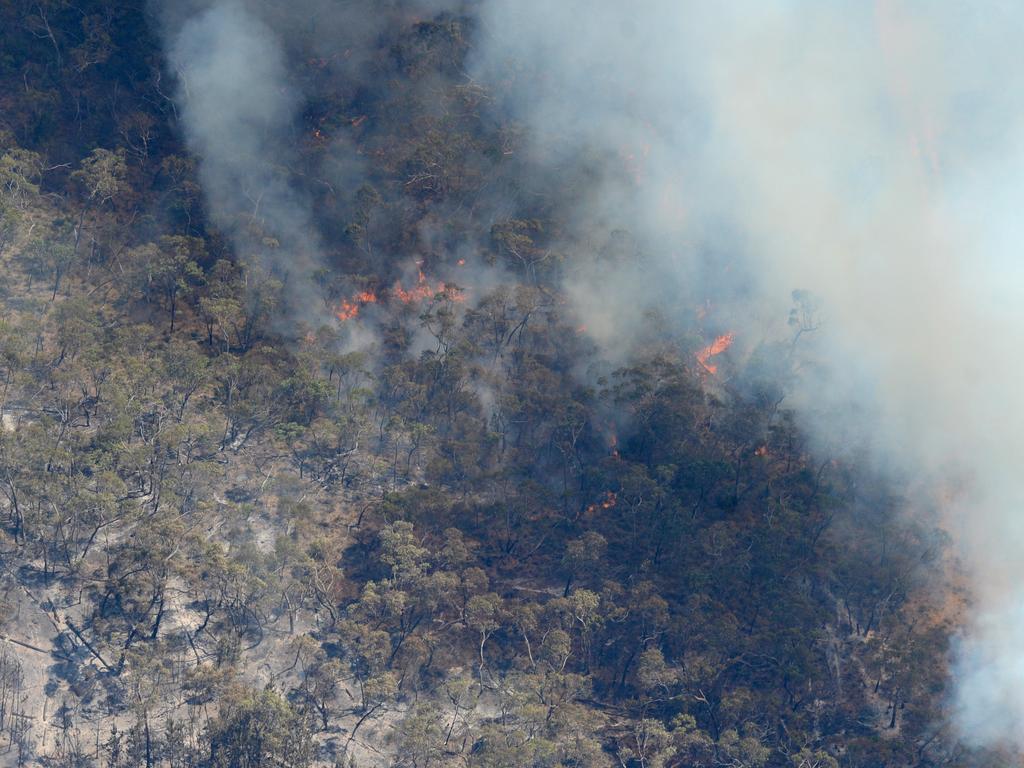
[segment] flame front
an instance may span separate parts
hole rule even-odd
[[[725,351],[730,347],[734,340],[735,336],[734,332],[729,332],[718,337],[710,344],[699,351],[696,356],[698,362],[708,373],[713,374],[717,373],[717,365],[709,362],[710,358],[718,355]]]
[[[343,322],[353,319],[359,315],[360,310],[363,306],[377,302],[377,296],[373,293],[369,291],[363,291],[348,300],[343,300],[335,313],[338,319]]]
[[[458,289],[442,281],[433,286],[429,283],[421,268],[418,272],[417,284],[406,291],[401,284],[396,282],[390,294],[399,301],[405,304],[417,303],[434,297],[435,295],[445,293],[454,301],[464,301],[464,297]]]
[[[410,304],[419,303],[432,298],[438,294],[444,294],[451,300],[457,302],[465,301],[462,289],[450,284],[441,281],[434,285],[429,282],[422,270],[419,270],[416,285],[406,290],[398,281],[386,294],[386,298],[396,300],[403,304]],[[378,298],[376,294],[370,291],[362,291],[348,299],[342,300],[335,312],[336,317],[343,322],[351,320],[359,316],[361,309],[369,304],[374,304],[378,302]]]
[[[444,290],[444,283],[439,284],[437,292],[430,285],[422,270],[418,270],[417,284],[410,289],[405,291],[400,283],[396,282],[391,294],[403,303],[407,304],[414,303],[427,299],[435,294]]]

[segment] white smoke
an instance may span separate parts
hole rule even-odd
[[[215,223],[230,235],[240,258],[258,261],[284,281],[291,313],[313,324],[326,312],[317,310],[312,283],[313,273],[322,263],[310,200],[290,178],[295,164],[295,119],[301,96],[291,83],[282,44],[277,34],[241,0],[218,0],[207,5],[171,4],[164,8],[169,64],[179,77],[179,99],[187,141],[200,162],[200,175],[207,207]]]
[[[205,202],[212,221],[229,235],[239,260],[258,264],[284,282],[286,305],[277,310],[278,325],[286,332],[294,331],[296,322],[314,327],[334,321],[315,277],[328,263],[310,188],[328,188],[345,200],[354,196],[367,172],[350,139],[342,133],[316,139],[325,142],[318,153],[299,151],[303,140],[302,111],[306,104],[300,83],[310,76],[311,63],[341,76],[332,85],[342,91],[330,95],[342,104],[360,89],[381,87],[383,76],[373,61],[381,33],[390,25],[407,22],[417,14],[434,14],[458,5],[457,0],[302,0],[286,3],[268,0],[150,0],[151,11],[159,25],[168,65],[178,80],[176,98],[189,151],[197,157]],[[346,327],[345,332],[357,346],[367,342],[369,330]],[[399,253],[380,256],[382,273],[388,260],[398,260]]]
[[[673,293],[690,306],[706,292],[740,337],[752,344],[787,313],[791,289],[808,289],[819,297],[825,319],[814,348],[827,356],[829,390],[815,393],[834,420],[838,403],[848,403],[880,462],[923,477],[937,488],[957,478],[961,488],[952,528],[971,573],[977,611],[957,652],[954,710],[967,743],[1024,745],[1024,472],[1024,361],[1015,346],[1024,336],[1024,270],[1020,208],[1024,198],[1024,62],[1019,55],[1024,5],[937,0],[735,2],[575,0],[488,0],[480,11],[487,40],[478,58],[478,75],[493,82],[529,127],[538,159],[554,164],[583,146],[637,172],[611,175],[579,194],[577,231],[629,229],[654,261],[646,276],[626,268],[620,278],[576,288],[579,310],[609,347],[623,347],[637,331],[646,297]],[[806,411],[805,420],[825,439],[837,425]],[[708,275],[707,253],[725,250],[730,256],[710,262],[719,272]],[[612,307],[616,322],[599,324]]]
[[[737,0],[719,4],[690,0],[558,0],[480,0],[475,76],[492,86],[499,109],[509,109],[529,127],[531,162],[556,171],[590,157],[607,158],[602,170],[575,188],[574,241],[597,244],[618,228],[632,233],[624,250],[642,256],[613,259],[570,275],[570,293],[591,334],[608,349],[626,349],[645,321],[648,305],[688,312],[710,300],[716,317],[750,348],[763,338],[782,335],[793,288],[808,289],[819,298],[823,321],[812,346],[827,364],[826,388],[806,400],[803,419],[825,441],[856,426],[880,463],[918,474],[936,487],[960,483],[952,531],[971,571],[977,611],[957,651],[955,711],[966,742],[1024,746],[1024,517],[1024,393],[1024,365],[1014,343],[1024,337],[1024,270],[1018,251],[1024,230],[1018,211],[1024,194],[1024,65],[1019,56],[1024,6],[1000,0],[977,4],[963,0]],[[311,206],[286,173],[300,98],[290,78],[284,51],[292,38],[305,39],[334,66],[357,66],[361,56],[337,57],[338,50],[369,45],[382,20],[371,3],[307,0],[287,6],[255,0],[182,1],[162,5],[170,63],[181,75],[181,101],[189,146],[200,158],[208,208],[242,251],[257,251],[288,274],[296,307],[320,258]],[[252,236],[247,218],[280,242],[277,249]],[[422,1],[428,12],[459,2]],[[841,403],[850,418],[837,424]]]

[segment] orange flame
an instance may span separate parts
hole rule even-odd
[[[433,298],[438,294],[443,294],[450,300],[456,302],[465,302],[465,296],[462,289],[454,285],[441,281],[432,286],[420,268],[416,285],[407,290],[402,286],[400,282],[396,282],[391,290],[387,293],[387,297],[398,301],[404,304],[415,304]],[[348,299],[342,300],[335,313],[339,320],[344,322],[358,317],[362,308],[369,304],[376,304],[379,300],[377,295],[370,291],[362,291]]]
[[[696,356],[698,362],[708,373],[713,374],[717,373],[717,365],[708,362],[711,358],[720,354],[727,350],[734,341],[735,335],[732,331],[718,337],[710,344],[699,351]]]
[[[397,281],[392,290],[392,296],[405,304],[417,303],[432,298],[438,294],[446,294],[454,301],[460,302],[466,300],[460,290],[444,282],[438,282],[435,287],[430,284],[423,272],[419,270],[416,285],[406,291]]]
[[[353,319],[359,315],[360,310],[363,306],[377,302],[377,298],[375,294],[369,291],[364,291],[357,293],[351,300],[343,300],[335,313],[339,320],[343,322]]]
[[[614,508],[617,503],[617,494],[613,491],[606,491],[605,499],[600,502],[595,503],[588,506],[586,512],[588,514],[592,514],[599,510],[606,510]]]
[[[433,296],[436,292],[429,284],[421,269],[419,270],[417,282],[415,286],[408,290],[403,289],[400,283],[396,282],[392,292],[393,296],[403,303],[408,304],[417,302]],[[443,285],[442,283],[439,290],[443,290]]]

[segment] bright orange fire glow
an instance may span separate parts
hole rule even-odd
[[[717,365],[709,362],[711,358],[720,354],[727,350],[734,341],[735,335],[732,331],[718,337],[710,344],[699,351],[696,356],[698,362],[707,372],[713,374],[717,373]]]
[[[386,293],[387,298],[396,300],[404,304],[412,304],[431,299],[438,294],[443,294],[450,300],[456,302],[464,302],[465,298],[462,289],[450,284],[440,281],[432,285],[420,269],[416,284],[407,290],[398,282]],[[335,311],[337,318],[343,322],[351,320],[359,316],[361,309],[367,305],[378,303],[378,296],[370,291],[362,291],[349,298],[342,301]]]
[[[392,295],[400,301],[407,304],[418,302],[426,299],[443,290],[445,285],[441,283],[437,291],[429,284],[421,269],[418,273],[418,277],[416,285],[408,290],[403,289],[400,283],[396,283],[392,291]]]
[[[346,321],[353,319],[359,315],[360,310],[363,306],[377,302],[377,298],[375,294],[369,291],[363,291],[358,293],[351,299],[342,301],[335,313],[339,320]]]
[[[421,302],[442,293],[448,294],[452,300],[460,302],[466,300],[460,291],[442,281],[433,287],[429,282],[423,272],[419,270],[416,285],[406,291],[401,284],[396,282],[391,292],[392,297],[405,304],[409,304]]]
[[[600,502],[589,505],[586,510],[587,514],[592,514],[599,510],[606,510],[614,508],[617,503],[617,494],[613,491],[606,491],[605,499]]]

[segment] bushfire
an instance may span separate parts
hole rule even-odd
[[[369,291],[364,291],[357,294],[349,300],[343,300],[335,313],[339,320],[346,321],[353,319],[359,315],[360,310],[363,306],[377,302],[377,296],[373,293]]]
[[[731,331],[718,337],[710,344],[699,351],[696,356],[698,362],[708,373],[713,374],[717,373],[717,365],[709,362],[711,358],[720,354],[728,349],[734,341],[735,334]]]
[[[440,293],[445,293],[452,301],[461,302],[466,300],[460,289],[442,281],[434,285],[429,282],[423,272],[419,270],[416,284],[407,290],[398,282],[386,293],[386,297],[404,304],[418,303],[431,298]],[[359,316],[361,309],[368,304],[378,303],[378,296],[370,291],[362,291],[349,299],[343,300],[335,312],[338,319],[343,322],[351,320]]]
[[[589,505],[586,510],[587,514],[592,514],[599,510],[606,510],[614,508],[617,503],[617,496],[616,492],[608,490],[603,501]]]
[[[436,288],[431,286],[423,272],[419,269],[417,284],[408,290],[405,290],[400,283],[396,282],[391,293],[395,298],[403,303],[407,304],[420,302],[446,290],[447,286],[444,282],[439,282]]]

